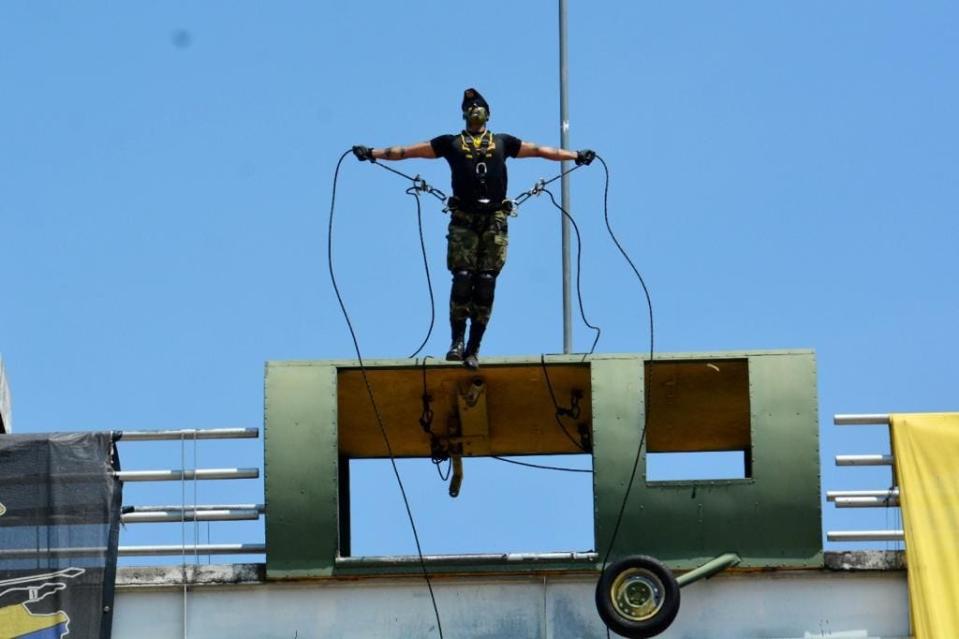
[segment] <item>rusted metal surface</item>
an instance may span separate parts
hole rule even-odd
[[[900,550],[891,551],[861,551],[827,552],[825,556],[825,564],[828,569],[838,571],[902,571],[906,569],[905,551]]]

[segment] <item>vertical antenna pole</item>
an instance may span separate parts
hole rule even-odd
[[[560,125],[561,147],[565,149],[569,148],[569,127],[567,82],[568,76],[568,61],[566,44],[567,24],[567,0],[559,0],[559,50],[560,84]],[[563,342],[563,352],[567,354],[572,351],[572,334],[570,294],[571,290],[570,259],[570,225],[565,215],[561,215],[562,259]],[[561,177],[561,204],[565,211],[570,212],[570,194],[568,174]],[[568,161],[562,161],[561,166],[564,173],[568,166]]]

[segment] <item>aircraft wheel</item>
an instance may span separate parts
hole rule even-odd
[[[601,575],[596,588],[596,605],[600,616],[609,628],[627,639],[643,639],[660,634],[672,623],[679,609],[680,599],[679,586],[671,571],[655,558],[643,555],[635,555],[623,559],[608,566]]]

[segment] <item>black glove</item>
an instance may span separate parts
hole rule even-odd
[[[362,145],[356,145],[352,147],[353,154],[361,161],[373,161],[374,159],[372,152],[372,148],[367,147]]]
[[[591,150],[585,149],[577,152],[577,156],[575,160],[575,165],[590,165],[596,156],[595,152]]]

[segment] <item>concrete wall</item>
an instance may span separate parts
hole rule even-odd
[[[237,582],[192,586],[184,599],[183,588],[169,585],[182,574],[178,568],[161,578],[121,571],[115,613],[113,639],[231,638],[236,639],[312,639],[323,638],[402,639],[438,637],[428,592],[422,578],[342,580],[336,579],[294,583],[264,583],[254,574],[233,573],[229,567],[205,567],[199,580]],[[684,587],[679,615],[663,639],[826,638],[841,639],[888,639],[908,637],[908,602],[905,572],[893,570],[857,572],[812,571],[739,573],[724,574]],[[434,587],[446,639],[605,639],[606,632],[594,609],[594,577],[584,575],[434,578]]]

